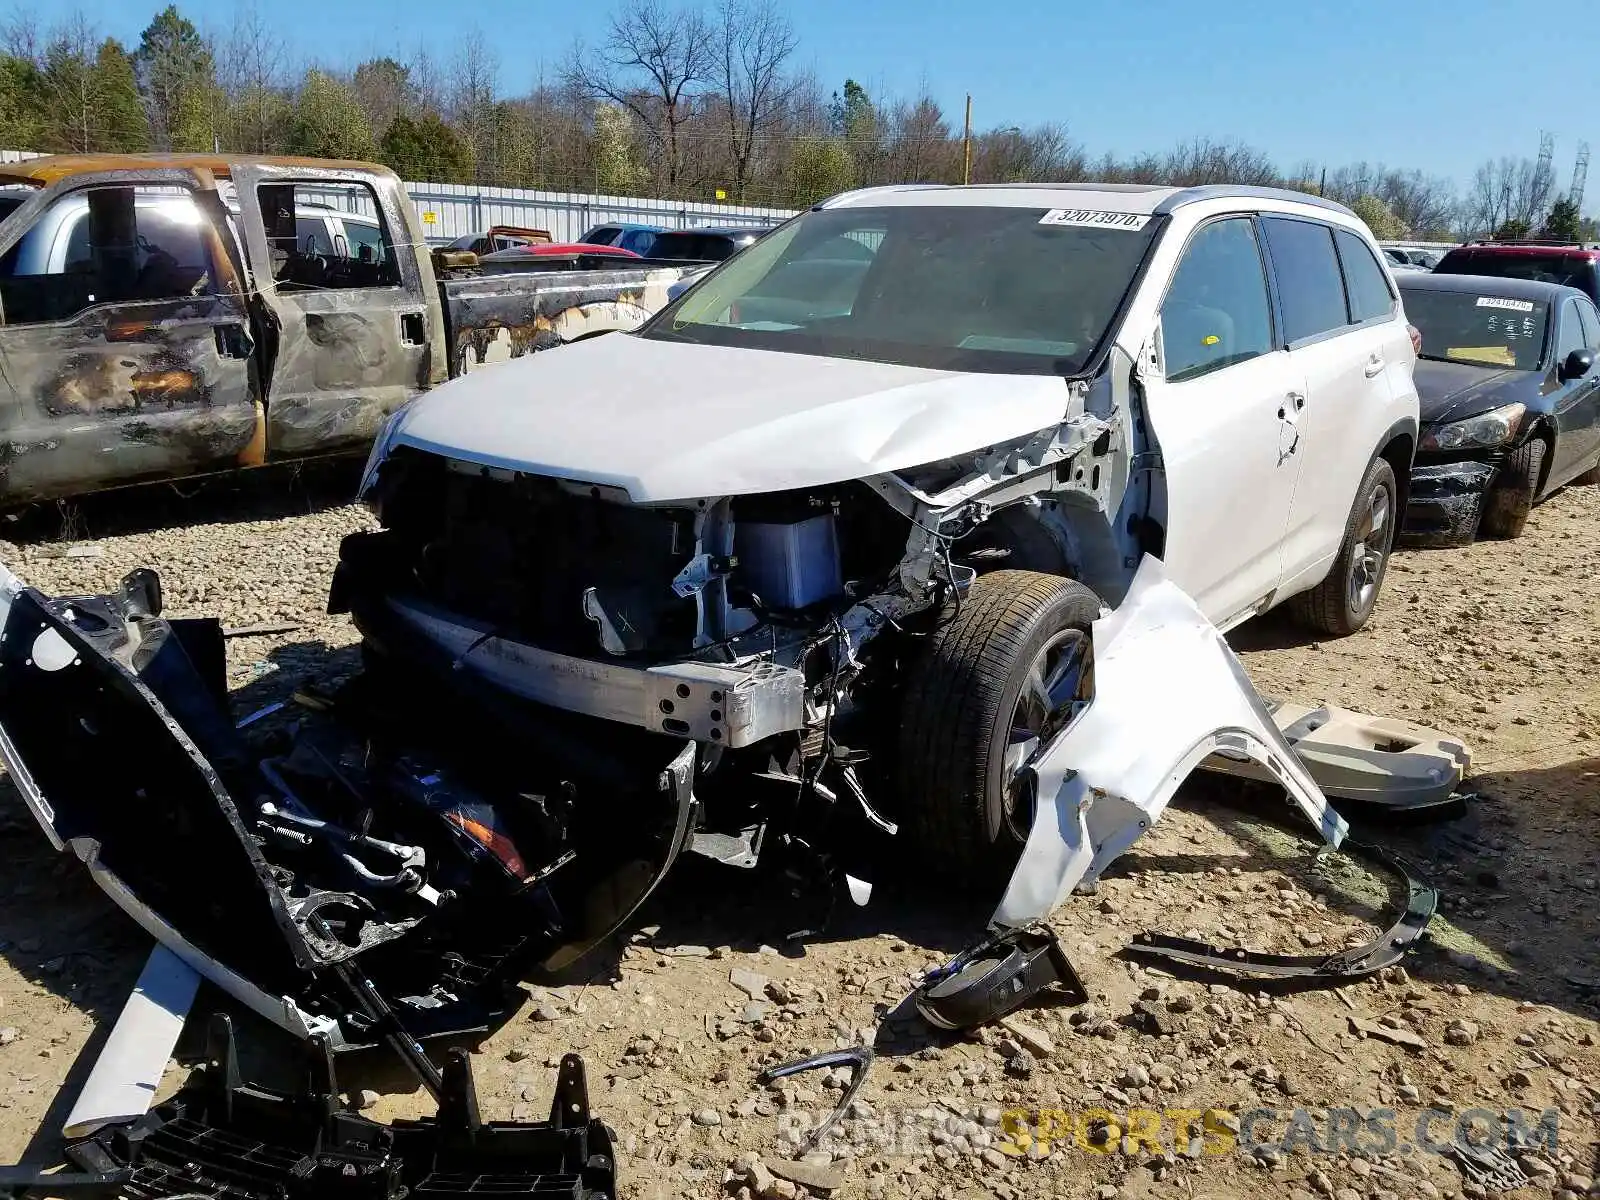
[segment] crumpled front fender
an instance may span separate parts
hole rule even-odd
[[[1039,805],[1027,842],[992,924],[1016,928],[1044,919],[1079,883],[1092,881],[1159,819],[1182,781],[1209,755],[1219,750],[1246,756],[1267,768],[1325,840],[1337,848],[1348,828],[1286,743],[1227,642],[1183,591],[1167,578],[1161,562],[1145,558],[1121,606],[1093,624],[1094,698],[1033,765]]]

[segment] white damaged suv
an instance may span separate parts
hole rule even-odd
[[[1348,209],[1304,194],[1238,187],[1173,188],[1084,184],[877,188],[844,194],[803,213],[710,273],[637,332],[584,341],[453,380],[401,410],[375,446],[362,489],[383,527],[346,540],[331,602],[363,629],[371,669],[446,678],[560,720],[537,752],[570,758],[564,777],[655,755],[640,734],[695,749],[695,809],[681,844],[730,863],[753,864],[774,821],[801,830],[851,814],[909,839],[930,868],[1008,870],[1033,818],[1030,765],[1091,694],[1088,624],[1120,599],[1147,554],[1223,629],[1287,601],[1317,631],[1347,635],[1368,621],[1381,586],[1416,442],[1415,344],[1380,249]]]

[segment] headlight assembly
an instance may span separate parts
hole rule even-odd
[[[1498,447],[1507,444],[1516,437],[1526,410],[1522,403],[1514,403],[1470,418],[1433,427],[1423,434],[1420,449],[1427,451],[1448,451]]]

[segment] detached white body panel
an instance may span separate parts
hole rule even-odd
[[[69,1139],[86,1137],[109,1125],[130,1123],[147,1114],[189,1013],[201,976],[164,945],[156,944],[140,976],[63,1127],[63,1136]]]
[[[1286,743],[1226,642],[1189,596],[1167,579],[1161,562],[1146,557],[1122,605],[1093,624],[1094,698],[1036,763],[1038,806],[1028,841],[992,923],[1017,928],[1045,918],[1079,883],[1094,880],[1161,816],[1183,779],[1217,749],[1244,755],[1268,769],[1330,845],[1339,846],[1348,828]]]

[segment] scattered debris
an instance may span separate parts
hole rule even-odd
[[[1347,1021],[1352,1032],[1411,1049],[1426,1049],[1429,1043],[1423,1037],[1411,1030],[1402,1027],[1386,1025],[1362,1020],[1354,1016],[1348,1016]]]
[[[863,1085],[875,1057],[872,1048],[865,1046],[858,1046],[820,1054],[764,1069],[757,1075],[756,1086],[766,1087],[782,1079],[801,1072],[824,1069],[848,1068],[851,1072],[850,1080],[841,1093],[837,1105],[828,1118],[814,1129],[799,1148],[802,1156],[815,1148],[843,1117]]]
[[[765,1161],[764,1166],[775,1176],[816,1191],[830,1192],[843,1188],[845,1181],[843,1170],[837,1164],[819,1165],[802,1161],[773,1159]]]
[[[1052,986],[1059,986],[1078,1003],[1088,998],[1086,991],[1052,929],[1043,924],[998,932],[944,965],[929,972],[915,994],[916,1010],[931,1024],[944,1029],[971,1029],[1008,1013]]]
[[[460,1179],[493,1175],[498,1193],[508,1195],[560,1194],[588,1200],[617,1195],[613,1149],[605,1124],[590,1115],[582,1060],[574,1054],[562,1059],[549,1119],[543,1123],[482,1122],[468,1056],[457,1050],[443,1072],[438,1116],[384,1125],[339,1108],[332,1061],[325,1044],[308,1044],[307,1083],[301,1092],[281,1092],[241,1081],[231,1022],[214,1014],[208,1031],[207,1064],[172,1098],[129,1127],[111,1127],[66,1147],[66,1157],[81,1173],[30,1174],[18,1168],[6,1168],[5,1181],[13,1198],[58,1196],[138,1179],[138,1196],[228,1195],[240,1200],[277,1200],[286,1195],[350,1196],[353,1200],[393,1200],[455,1190]],[[356,1105],[366,1109],[369,1093],[363,1091]]]
[[[305,626],[298,622],[269,622],[245,626],[224,628],[222,635],[226,640],[246,637],[279,635],[297,632]]]
[[[730,970],[729,979],[733,986],[744,992],[753,1001],[765,999],[770,982],[766,975],[746,969],[736,967]]]

